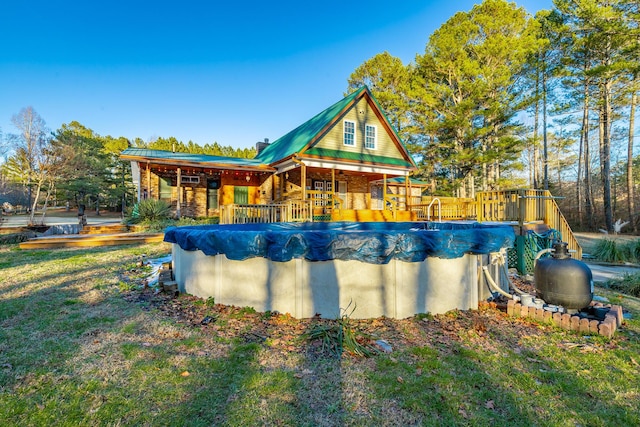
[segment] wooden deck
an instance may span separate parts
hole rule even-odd
[[[162,242],[164,237],[164,233],[119,233],[115,234],[90,234],[58,235],[34,238],[19,244],[20,249],[42,249],[71,247],[86,247],[111,246],[133,244]]]

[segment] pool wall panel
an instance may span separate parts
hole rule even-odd
[[[408,262],[393,260],[387,264],[371,264],[352,260],[310,261],[295,259],[285,262],[279,262],[259,257],[238,261],[228,260],[225,255],[208,256],[199,251],[185,251],[176,244],[172,245],[174,275],[181,291],[204,298],[213,297],[217,303],[240,306],[250,306],[259,311],[276,311],[289,314],[298,318],[307,318],[318,314],[326,318],[334,318],[342,314],[341,309],[348,309],[347,314],[354,318],[369,318],[383,316],[394,318],[406,318],[418,313],[442,313],[455,309],[477,309],[479,299],[484,299],[488,296],[483,280],[479,280],[479,266],[486,262],[487,256],[466,254],[460,258],[446,259],[431,257],[422,262]]]

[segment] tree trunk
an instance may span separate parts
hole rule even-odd
[[[612,83],[610,79],[606,79],[602,85],[602,98],[600,128],[600,151],[601,177],[603,189],[603,203],[605,223],[605,227],[608,232],[613,232],[613,220],[611,200],[610,159],[610,132],[611,126],[610,122],[611,118],[611,87]]]
[[[582,190],[582,186],[581,182],[582,176],[582,170],[583,148],[585,145],[588,128],[588,101],[589,97],[588,84],[585,80],[584,89],[584,100],[583,109],[582,126],[580,134],[578,164],[576,187],[576,193],[578,217],[578,223],[581,229],[583,227]]]
[[[539,79],[540,71],[538,66],[536,71],[535,92],[535,97],[536,95],[534,118],[533,141],[533,188],[538,189],[540,185],[539,162],[539,151],[538,142],[539,112]]]
[[[633,228],[634,234],[638,231],[635,205],[635,199],[633,180],[633,148],[635,124],[635,112],[637,101],[637,93],[634,88],[631,96],[631,100],[629,120],[629,126],[627,162],[627,201],[628,219]],[[637,79],[634,75],[634,84]]]
[[[543,102],[542,106],[543,110],[543,168],[544,190],[549,190],[548,171],[548,151],[547,128],[547,92],[546,77],[543,73],[542,80]]]
[[[585,102],[586,113],[585,117],[586,125],[583,130],[585,143],[584,150],[584,159],[585,189],[585,207],[586,221],[588,225],[588,230],[592,231],[595,229],[594,224],[593,190],[593,187],[591,178],[591,163],[590,165],[591,158],[590,151],[589,128],[589,102],[588,98]]]
[[[31,225],[35,225],[34,220],[35,213],[40,193],[41,192],[42,182],[39,180],[36,185],[36,190],[34,199],[32,204],[30,207],[31,211],[30,213],[29,224]]]

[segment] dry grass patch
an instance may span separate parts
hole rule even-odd
[[[189,296],[174,298],[142,286],[148,272],[138,261],[167,254],[166,245],[147,245],[137,247],[24,251],[9,247],[0,247],[0,276],[8,278],[0,284],[0,410],[7,425],[300,425],[305,426],[390,425],[640,425],[639,379],[640,324],[634,316],[613,339],[578,335],[524,319],[510,318],[490,304],[477,311],[454,311],[440,316],[423,315],[401,320],[386,319],[348,320],[352,328],[390,342],[393,353],[380,353],[370,358],[356,358],[345,353],[339,358],[303,336],[315,325],[332,323],[321,319],[294,319],[283,313],[259,313],[249,308],[224,306]],[[640,316],[639,300],[617,292],[598,290],[633,313]]]

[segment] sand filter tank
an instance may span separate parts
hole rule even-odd
[[[542,299],[548,304],[559,305],[567,309],[582,309],[588,306],[592,300],[594,291],[592,273],[589,267],[584,263],[570,257],[567,247],[567,243],[558,241],[553,244],[552,256],[538,260],[535,266],[534,275],[537,296]]]

